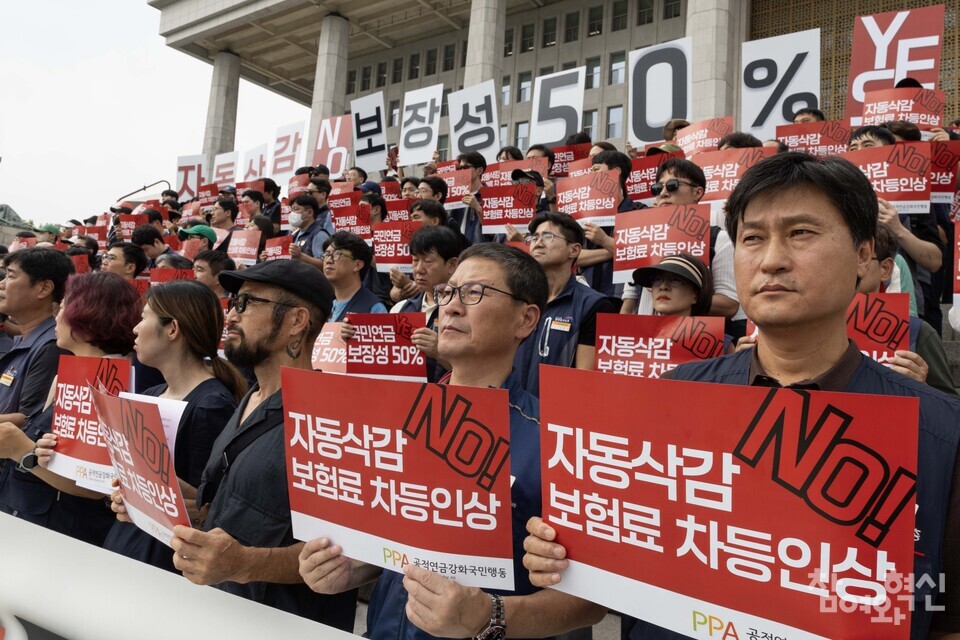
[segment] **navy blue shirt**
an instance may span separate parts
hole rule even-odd
[[[936,627],[942,630],[958,630],[957,587],[959,575],[943,564],[943,552],[956,553],[957,509],[948,507],[956,497],[956,457],[960,431],[960,400],[897,373],[860,354],[852,342],[850,350],[834,369],[846,368],[853,357],[859,357],[859,363],[854,362],[846,381],[833,377],[840,387],[802,384],[803,388],[894,396],[917,397],[920,403],[917,477],[914,576],[928,575],[938,582],[940,571],[946,572],[945,587],[949,596],[938,598],[928,580],[916,585],[910,639],[920,640],[928,637],[934,614],[925,603],[926,597],[946,605],[946,611],[939,615]],[[671,379],[757,386],[777,386],[777,382],[758,371],[752,349],[714,359],[681,365],[667,375]],[[640,620],[630,633],[630,640],[672,640],[686,637]],[[820,378],[824,381],[831,376],[832,370]]]
[[[539,443],[539,401],[521,388],[519,373],[515,369],[502,386],[509,391],[512,519],[513,549],[515,591],[511,592],[493,591],[502,595],[528,595],[538,590],[530,584],[528,571],[522,566],[523,541],[526,536],[525,526],[529,518],[541,514],[540,454]],[[427,640],[433,637],[417,627],[406,618],[407,593],[402,584],[403,574],[386,569],[377,582],[370,600],[367,619],[367,637],[373,640]]]

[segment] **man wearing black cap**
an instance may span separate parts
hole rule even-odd
[[[225,355],[234,365],[252,368],[257,380],[214,444],[198,490],[197,503],[205,520],[201,530],[178,526],[172,540],[175,565],[192,583],[214,585],[225,591],[348,631],[353,629],[357,591],[320,598],[301,582],[298,572],[298,555],[303,545],[293,538],[286,476],[280,370],[284,367],[311,369],[312,345],[332,310],[334,290],[318,269],[297,261],[269,261],[241,271],[224,271],[219,274],[220,285],[235,297],[234,307],[226,317]]]
[[[235,186],[228,186],[223,189],[219,190],[219,194],[218,194],[220,198],[226,198],[232,200],[235,204],[237,201],[237,192]]]

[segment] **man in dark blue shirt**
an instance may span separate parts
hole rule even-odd
[[[746,173],[727,201],[726,227],[735,244],[734,263],[739,299],[748,317],[757,324],[762,338],[754,349],[676,368],[667,378],[745,385],[905,396],[919,398],[919,417],[914,576],[916,583],[910,636],[915,640],[927,638],[932,628],[947,632],[960,632],[960,591],[955,586],[960,579],[958,545],[960,533],[960,511],[956,459],[960,430],[960,401],[886,368],[863,356],[847,337],[846,314],[860,280],[875,259],[874,240],[878,218],[878,201],[871,185],[855,165],[838,158],[821,159],[792,151],[767,158]],[[552,542],[557,532],[537,518],[529,521],[526,562],[534,586],[556,585],[566,564],[564,547]],[[640,620],[630,633],[631,640],[668,640],[685,637]],[[936,583],[943,572],[945,593],[935,594],[933,585],[925,586],[924,575]],[[930,602],[945,607],[935,618]]]
[[[379,577],[368,608],[367,637],[373,640],[426,640],[430,638],[505,637],[497,632],[516,637],[549,637],[562,627],[578,628],[599,621],[605,609],[555,590],[538,591],[530,583],[521,564],[524,516],[540,512],[539,407],[537,400],[522,390],[518,375],[512,368],[514,353],[520,342],[533,331],[546,304],[547,284],[543,271],[529,255],[514,247],[493,243],[482,243],[467,249],[449,282],[437,288],[437,302],[440,308],[440,354],[452,364],[448,382],[453,385],[503,388],[509,391],[510,417],[513,541],[515,591],[496,594],[462,586],[421,567],[408,566],[404,574],[381,569],[340,556],[341,548],[325,538],[308,542],[300,556],[300,573],[311,588],[322,593],[335,593],[358,586]]]

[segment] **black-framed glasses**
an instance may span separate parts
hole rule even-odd
[[[688,281],[676,275],[662,274],[658,274],[653,277],[651,281],[652,288],[656,288],[664,285],[665,284],[672,289],[682,286],[684,284],[688,284]]]
[[[325,251],[321,256],[321,260],[325,261],[329,259],[335,262],[341,259],[341,257],[345,257],[348,259],[355,259],[353,255],[349,251],[345,250],[340,250],[339,249],[332,251]]]
[[[556,239],[562,239],[566,241],[566,237],[547,231],[536,234],[527,234],[524,239],[524,242],[529,245],[532,245],[539,240],[545,245],[549,245]]]
[[[492,290],[501,293],[521,302],[527,302],[514,294],[485,284],[473,282],[468,282],[457,287],[447,284],[439,285],[434,288],[434,296],[438,305],[443,306],[449,303],[452,299],[455,291],[458,295],[461,303],[468,306],[477,304],[482,300],[484,295],[487,290]]]
[[[242,293],[238,294],[235,294],[230,297],[232,304],[232,309],[236,311],[239,314],[244,313],[249,302],[253,302],[270,303],[287,307],[292,307],[297,306],[292,304],[258,297],[252,295],[248,293]]]
[[[659,196],[666,187],[668,193],[676,192],[679,189],[680,185],[685,185],[693,187],[697,186],[689,182],[682,181],[678,179],[669,179],[664,183],[656,182],[652,184],[650,188],[651,192],[654,196]]]

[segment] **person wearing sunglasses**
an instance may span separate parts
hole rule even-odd
[[[736,338],[744,335],[746,328],[746,317],[739,305],[733,273],[733,246],[727,233],[718,226],[710,226],[710,237],[709,264],[714,283],[712,302],[707,315],[722,316],[730,319],[725,331]],[[683,158],[672,158],[663,162],[658,169],[651,191],[655,194],[655,206],[676,206],[697,204],[703,196],[706,188],[706,178],[701,168],[691,161]],[[653,303],[647,292],[628,284],[624,288],[621,314],[650,315],[654,310]]]
[[[227,316],[224,348],[227,359],[237,367],[253,367],[256,381],[215,441],[198,487],[197,507],[206,514],[202,529],[177,526],[171,542],[175,566],[191,583],[215,585],[218,589],[347,631],[353,630],[357,592],[318,598],[300,581],[296,563],[301,546],[293,537],[284,453],[284,411],[280,387],[282,367],[311,370],[312,345],[332,310],[334,290],[318,268],[296,260],[276,260],[257,264],[241,271],[224,271],[219,274],[220,284],[234,296],[234,306]]]
[[[523,553],[524,517],[541,512],[539,445],[539,400],[523,390],[518,372],[512,367],[518,345],[535,330],[547,303],[548,283],[542,268],[526,251],[498,243],[480,243],[467,249],[450,281],[436,287],[435,294],[440,310],[439,353],[451,363],[451,374],[443,381],[451,385],[502,388],[508,392],[510,432],[510,463],[515,589],[511,592],[489,593],[478,588],[463,586],[423,567],[408,565],[403,573],[385,570],[343,557],[336,540],[320,539],[309,541],[300,556],[300,572],[308,586],[319,593],[335,593],[377,580],[369,604],[367,626],[369,637],[402,640],[426,640],[430,638],[456,638],[549,637],[561,630],[590,626],[602,618],[606,609],[553,589],[539,591],[532,586],[520,562]]]
[[[525,390],[539,397],[539,364],[545,364],[593,370],[595,361],[596,319],[598,313],[616,313],[615,308],[611,300],[578,280],[574,273],[574,267],[585,241],[583,229],[569,214],[554,212],[540,213],[530,222],[525,240],[533,257],[545,271],[549,285],[548,303],[535,331],[520,344],[513,364],[520,375]]]

